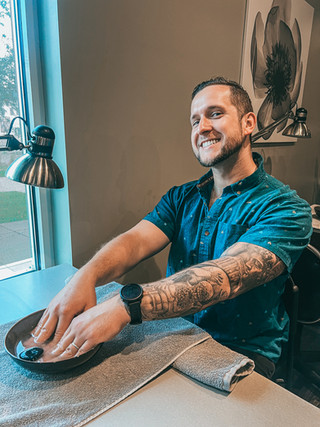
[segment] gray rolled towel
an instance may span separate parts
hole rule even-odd
[[[177,358],[173,364],[174,368],[203,383],[221,390],[231,392],[239,379],[250,374],[254,369],[254,362],[247,357],[233,351],[217,342],[211,338],[189,349]]]

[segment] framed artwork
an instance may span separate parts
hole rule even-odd
[[[295,113],[296,106],[301,107],[305,80],[314,10],[305,0],[247,0],[244,33],[240,82],[248,92],[253,104],[253,108],[258,120],[255,133],[281,118],[292,109]],[[277,128],[258,140],[255,144],[270,145],[292,143],[294,139],[282,135],[283,130],[288,123],[286,119]]]

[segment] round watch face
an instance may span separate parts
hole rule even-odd
[[[121,297],[126,300],[135,300],[141,297],[142,295],[142,289],[140,285],[136,284],[128,284],[130,285],[126,285],[122,288],[121,289]]]

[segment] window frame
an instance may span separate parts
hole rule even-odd
[[[35,245],[34,253],[35,269],[39,270],[60,264],[73,264],[72,253],[70,206],[67,176],[67,161],[62,80],[62,69],[60,49],[59,17],[57,0],[43,2],[42,0],[9,0],[15,11],[16,26],[19,37],[23,83],[25,102],[25,118],[31,130],[40,124],[49,125],[55,132],[57,143],[54,147],[53,156],[63,174],[65,186],[61,189],[49,189],[26,186],[29,193],[31,216],[29,221],[32,225],[30,231],[35,237],[34,241]]]
[[[26,120],[29,124],[31,130],[38,124],[45,123],[45,116],[43,87],[41,61],[39,45],[38,18],[38,13],[37,2],[33,0],[12,0],[12,5],[15,11],[15,39],[19,53],[18,58],[20,62],[18,65],[23,83],[21,89]],[[32,239],[32,249],[35,266],[35,270],[39,270],[45,268],[55,265],[54,252],[52,234],[52,214],[51,193],[46,189],[34,187],[26,186],[29,209],[30,238]]]

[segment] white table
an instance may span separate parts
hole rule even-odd
[[[264,426],[273,427],[277,426],[304,427],[320,426],[320,410],[312,405],[256,373],[252,374],[239,382],[232,393],[228,394],[203,385],[172,369],[170,369],[101,416],[90,422],[90,426],[142,427],[149,426],[183,427],[190,426],[257,427]],[[50,300],[64,285],[65,279],[71,275],[76,270],[71,266],[65,264],[38,272],[30,273],[14,278],[0,281],[0,321],[4,323],[23,317],[34,311],[44,308]]]

